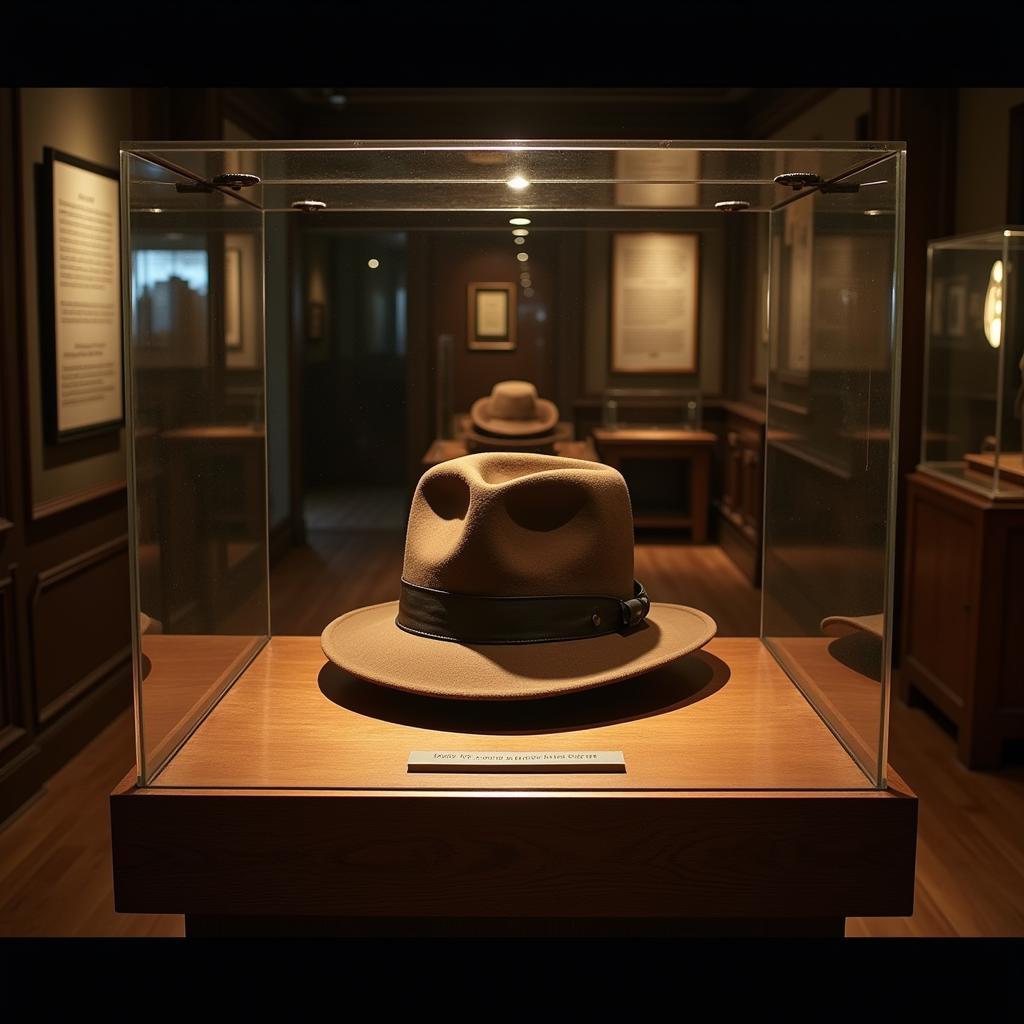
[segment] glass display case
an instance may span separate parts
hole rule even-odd
[[[602,426],[608,429],[650,428],[700,430],[702,425],[702,396],[698,390],[668,389],[641,389],[609,388],[604,391],[602,397]]]
[[[1024,228],[1002,227],[992,230],[933,241],[929,245],[925,393],[920,469],[980,492],[991,499],[1020,501],[1024,496],[1024,330],[1020,321],[1021,281],[1017,261],[1024,252]]]
[[[517,790],[827,790],[884,788],[892,634],[893,541],[905,154],[900,143],[511,141],[507,142],[136,143],[122,149],[121,184],[138,784],[156,789],[417,790],[494,785],[492,776],[423,775],[406,769],[409,750],[574,748],[625,751],[626,773],[517,775]],[[411,465],[405,509],[418,475],[408,439],[416,429],[451,437],[452,416],[500,380],[529,380],[571,413],[579,381],[617,425],[633,422],[636,387],[663,404],[654,421],[710,431],[706,395],[726,392],[731,301],[766,302],[729,274],[744,218],[770,240],[763,577],[760,626],[681,659],[680,675],[538,701],[449,702],[384,693],[332,669],[320,648],[320,631],[344,610],[331,586],[307,586],[273,557],[286,528],[295,540],[294,489],[315,470]],[[1008,233],[990,248],[933,250],[933,271],[963,277],[962,334],[932,352],[929,412],[945,409],[935,429],[956,436],[933,458],[960,461],[994,433],[993,474],[1000,447],[1011,451],[1011,354],[980,336],[978,372],[991,368],[985,417],[953,399],[968,383],[953,356],[975,366],[966,335],[983,315],[993,262],[1002,260],[1008,317],[1015,240]],[[382,519],[369,508],[361,541],[332,548],[331,563],[365,605],[398,598],[404,520],[382,541]],[[283,608],[306,635],[274,636],[270,619]],[[726,581],[707,568],[690,600]],[[645,584],[658,602],[659,568]],[[311,419],[296,428],[300,400]],[[462,516],[453,497],[446,522]]]

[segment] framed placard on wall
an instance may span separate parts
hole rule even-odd
[[[516,286],[515,282],[479,283],[469,283],[467,291],[468,303],[467,347],[472,350],[491,350],[510,351],[516,349],[516,334],[517,312]]]
[[[46,147],[42,175],[45,187],[39,190],[39,279],[43,404],[47,438],[52,443],[121,428],[123,424],[120,238],[118,172]]]
[[[613,235],[612,257],[611,344],[611,368],[614,373],[680,374],[698,372],[699,237],[697,233],[624,232]]]

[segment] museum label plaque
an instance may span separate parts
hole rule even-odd
[[[624,773],[626,769],[623,753],[619,751],[410,751],[407,770],[412,773],[454,772],[519,773]]]

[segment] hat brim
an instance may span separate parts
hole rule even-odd
[[[883,637],[884,627],[883,615],[879,613],[862,616],[845,616],[841,615],[825,617],[821,622],[820,629],[824,634],[832,636],[845,636],[857,632],[867,633],[880,639]]]
[[[551,432],[558,422],[558,410],[554,403],[548,400],[539,398],[535,399],[535,408],[539,414],[536,418],[527,420],[505,419],[491,416],[489,412],[490,404],[490,396],[475,400],[470,410],[471,421],[480,431],[503,437],[528,437],[532,435],[541,435]]]
[[[321,634],[321,648],[329,660],[352,675],[386,687],[442,698],[470,700],[527,700],[584,690],[642,675],[704,646],[715,634],[718,626],[710,616],[696,609],[672,604],[653,604],[643,624],[624,634],[614,633],[594,638],[531,644],[467,645],[409,634],[395,624],[399,602],[390,602],[354,610],[332,621]]]

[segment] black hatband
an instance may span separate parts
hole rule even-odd
[[[634,579],[634,596],[628,600],[604,596],[497,597],[453,593],[420,587],[402,580],[397,625],[404,631],[426,637],[469,644],[501,644],[534,643],[590,638],[634,628],[644,620],[650,610],[650,601],[641,583]]]

